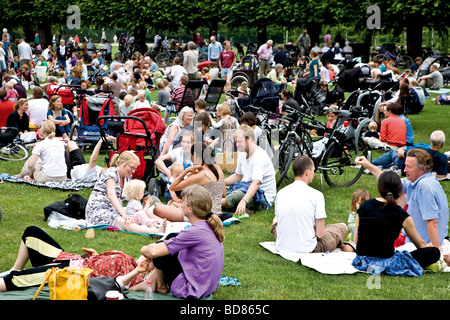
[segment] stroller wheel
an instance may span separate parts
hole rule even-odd
[[[148,187],[147,188],[151,196],[152,195],[156,197],[159,197],[160,193],[160,189],[159,182],[156,178],[151,178],[148,183]]]
[[[309,112],[311,116],[316,117],[318,116],[320,112],[320,108],[317,106],[314,106],[310,107],[310,108]]]

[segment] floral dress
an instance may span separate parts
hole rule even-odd
[[[121,204],[124,199],[122,195],[122,190],[120,186],[120,178],[116,168],[108,168],[98,179],[89,198],[86,208],[86,221],[88,225],[100,225],[104,224],[109,225],[115,225],[115,223],[120,214],[119,213],[110,201],[107,195],[106,182],[109,179],[113,179],[115,183],[115,195]]]

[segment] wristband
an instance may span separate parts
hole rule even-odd
[[[250,201],[244,197],[241,199],[243,200],[247,203]]]

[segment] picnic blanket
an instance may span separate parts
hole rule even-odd
[[[37,287],[30,287],[21,290],[9,291],[0,293],[0,300],[32,300],[37,290]],[[124,300],[144,300],[145,291],[124,291]],[[173,297],[170,293],[154,293],[154,300],[185,300],[185,299]],[[44,286],[41,292],[38,296],[36,300],[50,300],[48,286]],[[212,294],[207,297],[201,298],[201,300],[213,300]]]
[[[273,253],[279,255],[285,259],[293,262],[297,262],[305,266],[324,274],[353,274],[357,272],[363,272],[353,267],[352,264],[353,259],[357,254],[353,252],[344,252],[338,248],[332,252],[322,253],[298,253],[278,251],[275,246],[275,242],[261,242],[260,245],[264,248]],[[411,252],[416,249],[413,243],[408,243],[395,249],[401,251],[406,250]],[[445,239],[441,247],[443,247],[442,254],[450,253],[450,240]],[[450,272],[450,267],[446,266],[442,271],[445,272]]]
[[[35,181],[27,181],[11,175],[4,173],[0,174],[0,179],[13,183],[22,183],[39,187],[43,187],[52,189],[56,189],[68,191],[77,191],[94,187],[95,182],[84,182],[76,180],[68,179],[65,181],[58,181],[60,182],[52,181],[44,183],[40,183]]]
[[[59,228],[69,230],[81,230],[90,228],[97,229],[101,229],[111,231],[116,231],[123,232],[145,236],[151,236],[162,237],[171,233],[177,233],[188,228],[191,224],[188,222],[173,222],[167,221],[166,229],[164,233],[153,233],[149,234],[143,233],[138,233],[124,230],[112,225],[108,225],[104,224],[102,225],[88,226],[84,219],[75,219],[67,216],[55,211],[53,211],[49,216],[47,220],[47,224],[53,228]],[[232,224],[241,222],[238,218],[234,217],[230,217],[222,222],[223,226],[228,226]]]

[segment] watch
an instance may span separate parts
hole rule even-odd
[[[244,200],[247,204],[249,200],[244,197],[241,199]]]

